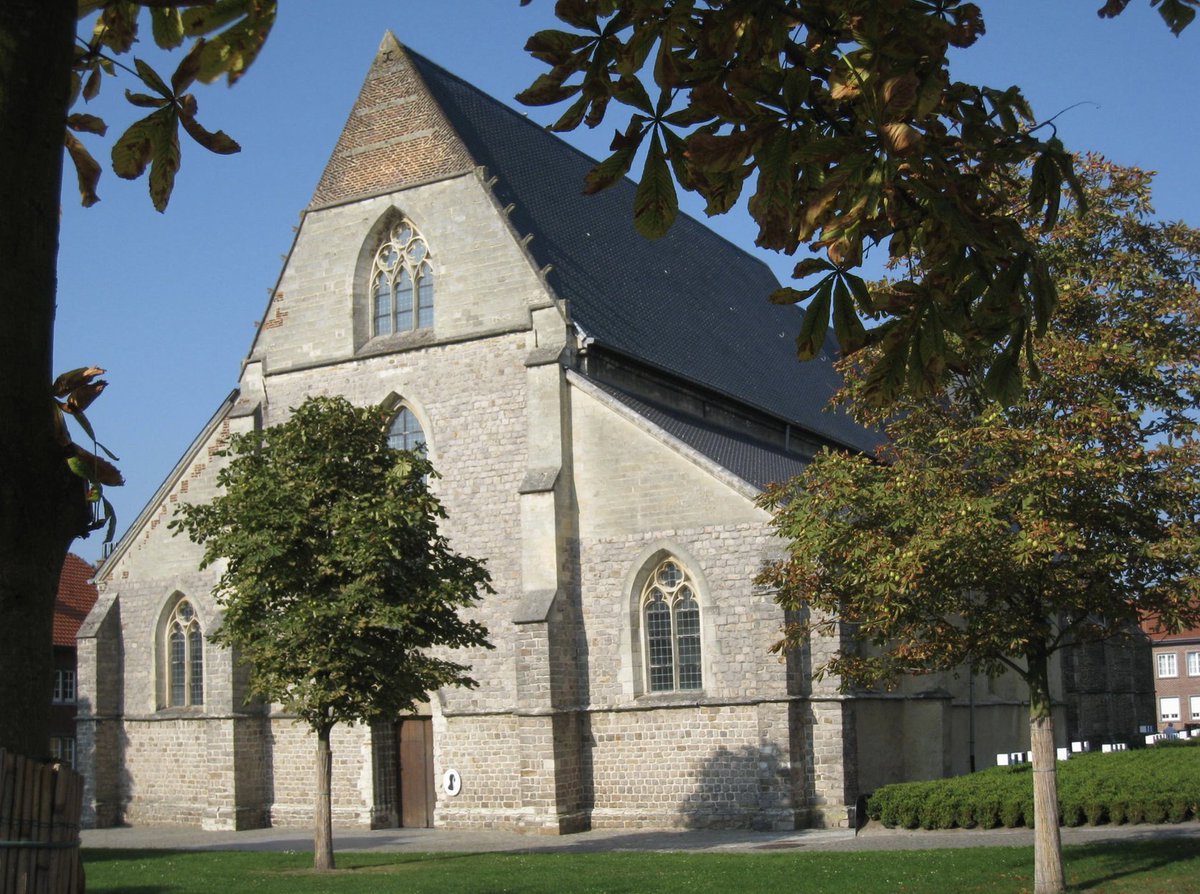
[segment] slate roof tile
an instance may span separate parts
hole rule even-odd
[[[538,266],[553,265],[547,281],[564,300],[575,323],[601,347],[683,378],[802,427],[834,443],[870,451],[878,436],[859,427],[844,411],[824,411],[840,380],[832,365],[832,339],[818,360],[802,363],[796,358],[795,343],[803,313],[795,307],[769,304],[766,297],[780,284],[765,264],[682,213],[669,234],[658,240],[644,239],[632,226],[631,210],[635,184],[627,178],[597,196],[582,195],[583,178],[596,162],[532,121],[414,51],[401,49],[474,162],[499,179],[493,189],[501,206],[515,204],[510,220],[522,235],[533,234],[529,249]]]

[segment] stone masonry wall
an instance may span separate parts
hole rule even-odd
[[[340,394],[361,405],[399,395],[422,422],[432,460],[445,477],[433,483],[450,515],[443,527],[457,550],[487,558],[496,591],[473,614],[490,627],[497,648],[453,656],[473,665],[480,689],[442,694],[443,702],[458,712],[510,711],[515,703],[513,610],[520,597],[520,567],[511,545],[519,529],[518,489],[526,467],[524,409],[525,357],[538,345],[530,330],[530,306],[549,306],[544,286],[478,177],[469,174],[392,195],[310,214],[302,228],[255,348],[255,379],[245,393],[260,401],[263,425],[284,421],[290,409],[311,394]],[[207,632],[220,622],[210,594],[218,570],[198,571],[200,548],[165,530],[175,504],[212,498],[218,457],[231,432],[251,425],[250,417],[218,423],[130,538],[120,559],[107,569],[104,587],[119,596],[123,663],[124,720],[115,750],[98,733],[92,738],[107,751],[117,750],[130,820],[244,824],[257,812],[275,824],[310,821],[312,746],[308,734],[278,716],[269,725],[231,722],[262,710],[244,705],[240,682],[227,651],[205,646],[205,706],[184,711],[164,710],[156,631],[168,601],[180,593],[193,602]],[[435,266],[435,327],[417,337],[379,345],[356,337],[366,308],[363,264],[369,265],[379,223],[401,213],[413,220],[427,239]],[[373,798],[369,731],[335,728],[334,820],[369,824]],[[494,740],[488,739],[481,761],[491,768],[500,765]],[[498,789],[511,791],[514,776],[496,778]],[[517,760],[517,742],[510,736],[511,761]]]
[[[838,800],[813,783],[814,772],[842,780],[842,754],[814,750],[812,733],[797,735],[792,728],[800,716],[811,727],[811,717],[793,712],[786,665],[768,651],[778,639],[783,616],[769,594],[752,582],[765,561],[780,549],[767,525],[767,514],[753,505],[751,490],[722,479],[638,421],[624,418],[595,398],[572,391],[572,443],[579,517],[581,678],[585,683],[581,774],[592,827],[676,826],[790,828],[816,819],[813,807]],[[644,678],[640,624],[640,597],[645,575],[666,554],[674,555],[694,578],[701,607],[703,689],[696,692],[648,693]]]
[[[523,335],[515,334],[472,343],[427,347],[418,352],[385,355],[331,367],[267,376],[266,385],[269,402],[268,425],[282,421],[288,408],[315,394],[339,394],[358,404],[377,403],[393,393],[405,399],[419,418],[427,438],[429,455],[441,477],[431,483],[449,515],[442,525],[456,551],[486,559],[496,594],[485,598],[470,614],[488,626],[497,649],[455,653],[454,660],[467,662],[482,685],[477,689],[446,692],[445,699],[456,710],[509,710],[515,702],[512,643],[515,635],[511,619],[520,595],[519,557],[510,546],[519,526],[518,490],[524,469],[521,381],[526,350]]]
[[[519,720],[510,713],[488,715],[470,714],[456,716],[434,715],[435,777],[438,789],[434,825],[450,828],[476,827],[487,828],[519,828],[529,826],[534,820],[533,812],[523,805],[521,788],[522,772],[519,744]],[[447,797],[441,786],[442,773],[451,768],[458,770],[462,780],[462,790],[456,797]]]
[[[271,719],[267,751],[270,785],[268,794],[270,825],[282,827],[310,827],[312,823],[316,788],[316,738],[306,724],[286,715],[276,713]],[[369,726],[337,724],[331,732],[331,809],[334,824],[369,827],[372,819],[373,785]]]
[[[595,805],[590,817],[593,828],[636,828],[640,827],[793,829],[796,825],[786,703],[763,705],[678,706],[644,710],[592,712],[590,716],[590,765],[595,784]]]
[[[124,726],[124,818],[129,824],[180,823],[201,825],[208,808],[211,779],[207,743],[210,725],[224,725],[225,721],[183,717],[174,717],[161,720],[127,720]]]

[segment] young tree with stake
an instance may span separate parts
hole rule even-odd
[[[437,527],[446,512],[428,486],[434,470],[424,456],[388,447],[387,412],[379,407],[355,408],[342,398],[309,398],[282,425],[234,436],[224,454],[232,459],[217,475],[222,492],[208,505],[182,505],[171,526],[205,547],[202,568],[219,563],[223,570],[213,593],[224,611],[222,623],[210,640],[234,650],[250,667],[250,689],[308,723],[317,738],[314,866],[332,870],[330,731],[337,724],[396,718],[442,686],[476,686],[467,666],[445,658],[448,649],[490,647],[485,627],[460,615],[492,589],[482,562],[455,553]]]

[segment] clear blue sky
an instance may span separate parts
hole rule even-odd
[[[59,269],[56,370],[92,363],[107,368],[110,387],[89,413],[101,440],[118,454],[128,485],[110,491],[122,528],[131,523],[238,378],[239,368],[299,222],[384,31],[507,103],[545,68],[521,50],[528,34],[554,25],[552,0],[537,0],[523,9],[516,0],[348,0],[344,3],[289,0],[259,60],[239,85],[199,88],[200,120],[211,129],[224,129],[244,147],[238,156],[214,157],[185,138],[182,167],[169,209],[161,216],[150,205],[144,181],[124,182],[106,169],[97,206],[81,210],[71,170],[65,182]],[[1155,202],[1162,217],[1199,223],[1200,179],[1196,172],[1196,85],[1200,83],[1200,23],[1176,39],[1142,0],[1113,22],[1094,15],[1102,0],[991,0],[982,3],[989,31],[977,46],[957,57],[953,76],[999,87],[1020,83],[1042,119],[1058,113],[1059,134],[1070,148],[1099,150],[1115,161],[1159,171]],[[115,135],[132,119],[119,89],[135,84],[112,82],[96,104]],[[753,228],[738,212],[710,223],[719,233],[753,251]],[[604,154],[614,126],[606,123],[597,131],[568,135],[569,140],[594,156]],[[98,535],[73,547],[89,561],[99,556]],[[783,279],[796,260],[761,253]],[[103,163],[113,142],[84,137]],[[545,123],[557,117],[552,110],[530,109],[530,118]]]

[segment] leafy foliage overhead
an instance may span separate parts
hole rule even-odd
[[[1041,347],[1043,375],[1007,405],[986,402],[978,378],[962,377],[935,399],[904,399],[888,412],[852,400],[867,384],[849,368],[851,406],[863,422],[882,425],[891,439],[877,457],[821,454],[799,480],[766,496],[778,531],[789,543],[789,557],[764,574],[786,609],[805,613],[786,632],[781,649],[796,645],[813,632],[847,624],[854,635],[826,667],[847,685],[886,683],[901,674],[953,668],[968,662],[991,674],[1009,667],[1025,676],[1064,644],[1104,638],[1154,614],[1168,630],[1200,624],[1200,240],[1200,230],[1150,220],[1149,175],[1089,158],[1080,171],[1091,211],[1069,206],[1041,248],[1064,300]]]
[[[139,80],[146,92],[125,91],[126,99],[135,107],[153,110],[129,126],[113,145],[111,152],[112,168],[123,179],[137,179],[149,170],[149,191],[156,210],[163,211],[167,206],[181,158],[179,128],[203,147],[220,155],[239,152],[239,144],[222,131],[208,131],[197,119],[198,103],[189,89],[198,80],[208,84],[224,76],[232,86],[256,58],[275,21],[276,0],[183,0],[175,4],[108,0],[80,0],[77,8],[80,22],[94,17],[90,35],[78,38],[72,72],[71,106],[96,98],[106,77],[116,76],[119,68]],[[87,207],[99,200],[96,189],[102,169],[76,134],[105,135],[108,125],[95,115],[74,111],[67,117],[66,147],[76,170],[82,202]],[[118,60],[132,51],[143,30],[142,12],[148,12],[152,40],[161,49],[172,50],[192,41],[170,77],[166,79],[145,61],[134,56],[132,67]]]
[[[235,648],[251,667],[251,690],[295,713],[319,731],[335,724],[398,716],[441,686],[475,686],[468,667],[445,658],[446,649],[489,646],[486,628],[459,615],[492,589],[483,563],[455,553],[437,527],[445,512],[428,487],[433,470],[424,457],[387,446],[387,414],[380,407],[356,408],[341,398],[309,398],[281,426],[234,436],[224,454],[232,459],[217,475],[223,492],[207,505],[182,505],[170,526],[205,546],[203,566],[224,563],[215,594],[224,611],[223,624],[210,639]]]
[[[1065,890],[1058,815],[1049,656],[1068,645],[1123,633],[1151,614],[1168,630],[1200,622],[1200,230],[1150,221],[1149,176],[1091,159],[1082,167],[1082,186],[1091,210],[1068,203],[1056,226],[1041,239],[1029,225],[1063,302],[1039,348],[1043,370],[1000,403],[986,400],[986,379],[967,371],[936,395],[903,398],[884,411],[859,399],[871,381],[846,360],[850,409],[864,423],[880,425],[891,438],[874,458],[824,452],[796,482],[765,495],[788,555],[761,575],[792,618],[777,649],[803,648],[813,633],[832,634],[835,650],[821,672],[839,675],[843,686],[888,684],[900,675],[963,667],[992,675],[1011,668],[1028,684],[1035,824],[1034,889],[1047,892]],[[1006,362],[1001,347],[990,365]]]
[[[106,371],[97,367],[82,367],[64,373],[57,377],[51,387],[55,427],[56,443],[66,454],[66,463],[72,473],[87,482],[86,498],[92,506],[91,520],[82,534],[85,538],[92,531],[105,528],[105,543],[111,542],[115,534],[116,516],[111,503],[103,494],[103,486],[122,486],[125,482],[119,470],[95,451],[101,451],[112,460],[120,459],[96,439],[95,432],[85,412],[107,387],[107,381],[96,378]],[[72,438],[66,422],[67,417],[73,418],[91,441],[95,449],[90,451],[75,442]]]
[[[943,0],[558,0],[554,11],[570,30],[544,30],[530,37],[526,49],[550,68],[517,98],[528,105],[569,104],[551,128],[559,132],[602,123],[614,102],[632,113],[611,141],[612,154],[588,174],[585,191],[601,191],[629,172],[643,146],[644,162],[634,205],[634,224],[648,237],[662,236],[677,215],[676,184],[705,198],[709,214],[725,213],[748,191],[747,208],[759,227],[758,245],[791,254],[805,244],[826,256],[799,261],[793,276],[809,282],[771,295],[779,303],[809,302],[797,352],[804,359],[817,355],[831,321],[845,354],[877,344],[861,397],[885,403],[906,389],[919,394],[935,391],[947,374],[990,363],[989,393],[1012,396],[1023,369],[1033,375],[1032,338],[1045,331],[1059,296],[1035,237],[1015,222],[1011,213],[1012,171],[1023,165],[1031,172],[1022,192],[1025,212],[1050,230],[1058,218],[1063,184],[1080,194],[1071,161],[1050,124],[1038,122],[1018,87],[998,89],[950,80],[949,49],[970,47],[985,31],[983,12],[976,3]],[[886,293],[873,292],[855,272],[869,251],[884,244],[890,258],[908,268],[906,278]],[[1190,23],[1200,0],[1150,0],[1176,35]],[[1099,14],[1117,16],[1129,0],[1109,0]]]

